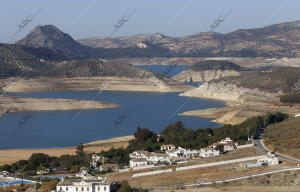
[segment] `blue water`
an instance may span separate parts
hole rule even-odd
[[[68,176],[42,176],[41,179],[50,179],[48,180],[60,179],[60,180],[67,177]]]
[[[23,183],[24,184],[29,184],[34,182],[28,181],[24,181],[22,182],[22,180],[17,180],[15,181],[1,182],[0,183],[0,187],[8,186],[17,185],[21,185]]]
[[[139,65],[134,67],[145,69],[154,72],[161,73],[169,77],[171,77],[178,74],[190,66],[184,65],[175,65],[171,66],[161,65]]]
[[[102,139],[107,139],[120,136],[132,135],[136,130],[138,126],[147,128],[159,134],[167,124],[174,123],[179,120],[183,121],[186,127],[191,128],[219,127],[219,124],[211,123],[209,119],[205,119],[194,117],[178,116],[177,114],[187,111],[208,108],[223,107],[224,103],[219,101],[194,98],[181,97],[176,93],[123,92],[117,91],[104,91],[94,100],[105,101],[120,104],[121,108],[99,110],[69,111],[63,111],[9,113],[0,117],[0,149],[25,148],[39,148],[62,147],[73,146],[83,142],[89,142]],[[91,100],[97,93],[97,91],[90,91],[86,92],[53,92],[31,93],[24,93],[12,94],[26,97],[47,98],[60,98],[83,99]]]

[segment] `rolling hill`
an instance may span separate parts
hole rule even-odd
[[[234,63],[229,61],[219,60],[204,60],[206,61],[201,61],[194,64],[186,69],[175,76],[172,78],[178,81],[185,82],[190,82],[188,81],[197,82],[205,82],[217,79],[228,76],[239,76],[241,70],[246,70]]]
[[[152,44],[148,42],[139,42],[144,45],[144,47],[116,48],[112,48],[108,49],[104,48],[95,48],[83,45],[74,40],[71,36],[63,32],[55,26],[51,25],[47,25],[43,26],[38,26],[33,29],[26,37],[16,42],[18,44],[30,47],[39,48],[43,47],[49,49],[62,51],[68,54],[72,55],[77,56],[83,59],[92,58],[108,58],[131,57],[166,57],[171,56],[168,49]]]
[[[79,59],[75,57],[58,50],[54,50],[42,47],[40,48],[33,48],[21,45],[0,44],[0,78],[17,77],[21,76],[24,77],[47,76],[76,77],[74,76],[117,76],[134,78],[140,76],[144,73],[151,77],[152,73],[141,69],[136,68],[133,66],[120,61],[107,61],[99,59]],[[153,74],[160,78],[161,75],[157,74]]]
[[[78,42],[84,45],[96,48],[122,48],[139,47],[139,42],[146,41],[152,44],[157,45],[163,48],[167,48],[172,54],[172,56],[208,57],[217,57],[219,56],[234,57],[293,57],[300,56],[300,21],[296,21],[294,22],[290,22],[272,25],[261,28],[251,29],[241,29],[225,34],[205,32],[183,37],[169,37],[161,34],[145,35],[142,34],[138,35],[123,37],[96,37],[78,40]]]
[[[299,149],[300,142],[300,138],[299,140],[300,134],[300,118],[295,118],[297,119],[293,119],[279,123],[278,123],[274,125],[268,126],[263,139],[264,139],[264,143],[269,147],[270,147],[276,152],[282,153],[299,159],[300,157],[300,147]]]

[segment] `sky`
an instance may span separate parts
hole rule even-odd
[[[210,27],[221,14],[224,15],[232,10],[232,12],[216,27],[214,31],[222,33],[227,33],[238,29],[257,28],[279,23],[300,20],[300,0],[1,0],[0,13],[0,24],[1,28],[0,39],[0,43],[12,43],[17,40],[24,38],[36,25],[46,25],[50,24],[54,25],[66,33],[70,34],[75,39],[80,39],[98,36],[110,36],[115,27],[125,14],[128,15],[136,11],[118,30],[113,36],[125,36],[139,34],[148,34],[159,33],[170,36],[184,36],[209,31]],[[29,14],[31,16],[37,13],[19,32],[19,27]]]

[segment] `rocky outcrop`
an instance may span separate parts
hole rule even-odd
[[[189,81],[198,82],[205,82],[222,78],[222,77],[233,76],[239,76],[240,74],[240,72],[232,70],[212,70],[198,71],[194,71],[189,69],[187,70],[182,72],[171,78],[173,79],[182,82],[191,82]]]
[[[227,84],[224,82],[215,83],[213,82],[206,82],[198,87],[187,91],[179,95],[181,96],[198,97],[215,99],[233,102],[237,102],[241,103],[248,102],[273,102],[278,101],[278,96],[283,94],[282,92],[274,93],[265,92],[257,89],[251,89],[247,88],[239,87],[233,84]]]
[[[196,88],[192,89],[180,94],[180,96],[196,97],[212,99],[222,100],[226,102],[227,106],[223,108],[214,108],[201,110],[189,111],[185,112],[180,115],[192,116],[196,116],[204,118],[216,118],[213,121],[224,124],[238,124],[244,121],[249,118],[256,116],[265,114],[269,112],[280,111],[289,114],[293,113],[299,109],[299,107],[293,108],[286,106],[280,106],[278,96],[284,94],[281,92],[272,93],[260,90],[256,88],[254,89],[239,87],[234,84],[222,82],[207,82]]]
[[[201,61],[194,64],[177,75],[172,78],[176,80],[183,82],[205,82],[222,78],[223,77],[234,76],[238,76],[240,75],[240,71],[244,70],[243,68],[236,64],[232,62],[224,60],[203,60],[205,61]]]

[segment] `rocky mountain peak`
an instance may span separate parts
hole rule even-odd
[[[60,47],[63,44],[78,44],[71,36],[63,32],[59,29],[56,27],[52,25],[43,25],[45,26],[38,25],[24,38],[23,39],[16,42],[18,44],[37,48],[38,47],[46,47],[52,49],[56,47]]]

